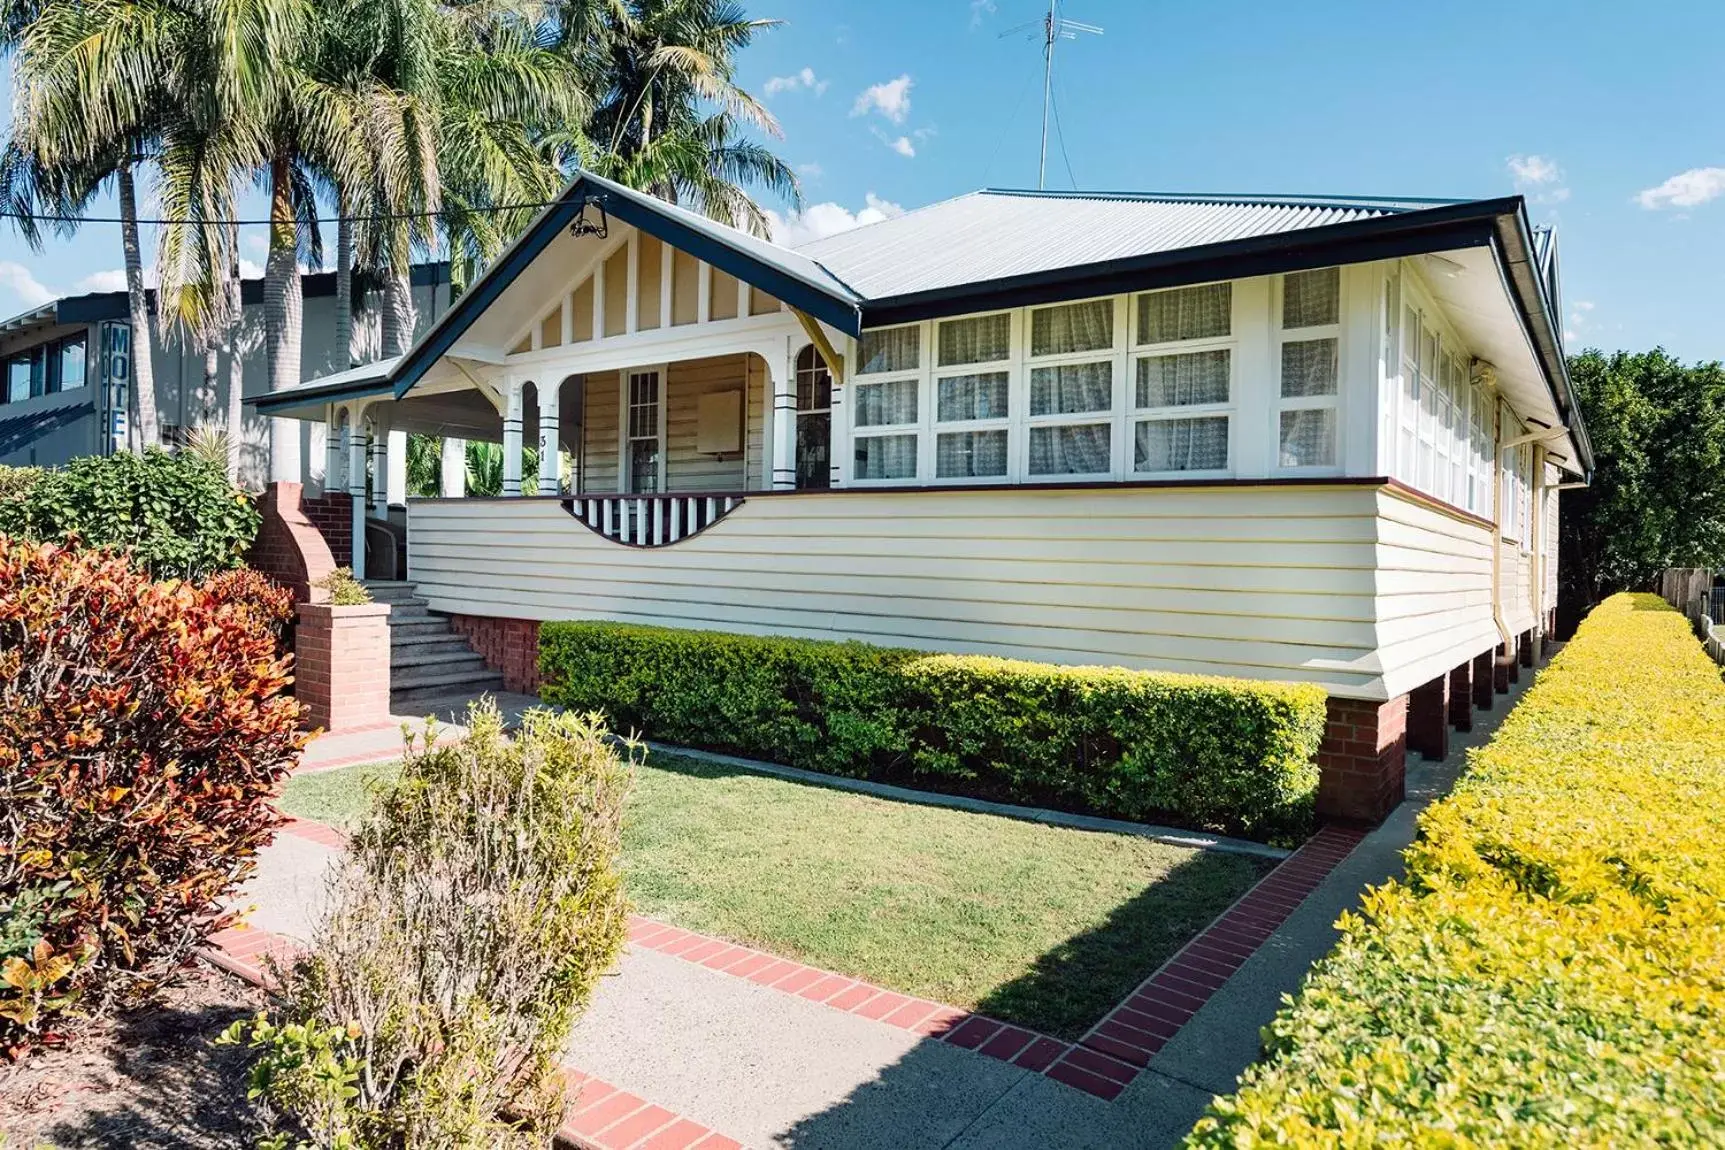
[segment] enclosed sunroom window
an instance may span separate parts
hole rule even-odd
[[[1113,428],[1116,409],[1114,301],[1107,299],[1032,309],[1027,364],[1028,385],[1026,474],[1034,478],[1101,477],[1114,474]]]
[[[1281,312],[1279,357],[1280,401],[1278,465],[1283,468],[1335,467],[1338,463],[1340,354],[1340,268],[1326,268],[1281,276]]]
[[[935,452],[935,478],[948,480],[1001,479],[1009,475],[1009,414],[1013,318],[1010,312],[940,322],[937,326],[937,369],[934,382]]]
[[[1224,283],[1146,293],[1135,298],[1136,325],[1132,361],[1132,469],[1135,474],[1222,472],[1230,469],[1233,390],[1232,284]]]
[[[919,392],[921,376],[921,330],[916,324],[902,327],[865,331],[859,339],[859,363],[852,407],[853,479],[858,481],[915,480],[920,446]]]

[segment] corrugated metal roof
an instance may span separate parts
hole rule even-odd
[[[953,198],[897,217],[799,245],[794,251],[815,261],[866,300],[879,300],[947,288],[1351,222],[1466,202],[1450,200],[1137,193],[1057,193],[988,189]]]

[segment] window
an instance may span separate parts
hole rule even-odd
[[[1110,299],[1031,309],[1029,322],[1026,474],[1035,477],[1096,477],[1114,474],[1115,368],[1115,302]]]
[[[69,391],[84,387],[86,383],[87,350],[85,337],[81,335],[61,340],[55,345],[51,378],[52,382],[51,391]]]
[[[625,467],[628,493],[651,493],[660,490],[662,413],[660,389],[661,375],[658,370],[627,373]]]
[[[796,488],[828,488],[831,483],[831,376],[828,368],[812,343],[799,352],[796,365]]]
[[[1332,467],[1338,465],[1340,350],[1340,272],[1337,267],[1284,275],[1281,279],[1280,398],[1278,466],[1285,468]]]
[[[1224,283],[1146,293],[1135,298],[1136,327],[1131,367],[1131,470],[1135,475],[1181,472],[1224,472],[1231,467],[1231,418],[1233,393],[1232,284]]]
[[[32,350],[8,358],[4,363],[5,401],[11,403],[21,402],[28,399],[34,393],[33,384],[36,374],[37,357]]]
[[[1401,333],[1401,386],[1399,408],[1399,426],[1396,477],[1413,486],[1418,486],[1418,418],[1420,399],[1419,349],[1422,337],[1421,316],[1411,303],[1404,306]]]
[[[937,370],[934,381],[935,478],[952,480],[1006,478],[1009,470],[1008,431],[1012,338],[1011,312],[938,323],[938,367],[963,369],[955,374]]]
[[[916,479],[920,440],[919,403],[921,356],[921,328],[912,326],[865,331],[859,340],[858,377],[853,392],[853,480],[864,481]]]
[[[1506,538],[1519,541],[1522,537],[1522,510],[1521,455],[1526,447],[1516,447],[1502,453],[1500,481],[1502,485],[1502,513],[1501,534]],[[1511,439],[1521,434],[1521,424],[1508,404],[1499,404],[1499,441]]]
[[[1400,382],[1400,356],[1396,323],[1400,314],[1399,291],[1399,275],[1393,272],[1384,280],[1381,313],[1379,404],[1380,418],[1379,436],[1380,474],[1398,475],[1396,456],[1397,432],[1397,410]]]

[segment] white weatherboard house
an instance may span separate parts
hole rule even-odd
[[[409,576],[432,607],[474,628],[605,619],[1321,684],[1333,697],[1320,805],[1328,813],[1379,818],[1400,795],[1404,737],[1429,754],[1550,627],[1555,599],[1557,486],[1586,478],[1592,463],[1563,360],[1554,237],[1531,226],[1520,198],[1462,201],[982,191],[788,250],[592,176],[581,176],[407,354],[266,397],[259,409],[331,425],[330,475],[363,495],[367,436],[384,428],[503,443],[506,498],[410,500],[407,535]],[[538,473],[522,476],[522,445],[537,446]]]

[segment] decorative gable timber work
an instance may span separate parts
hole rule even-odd
[[[509,342],[510,356],[588,343],[595,340],[779,313],[786,306],[776,297],[642,230],[633,229],[611,239],[594,263],[526,322]]]

